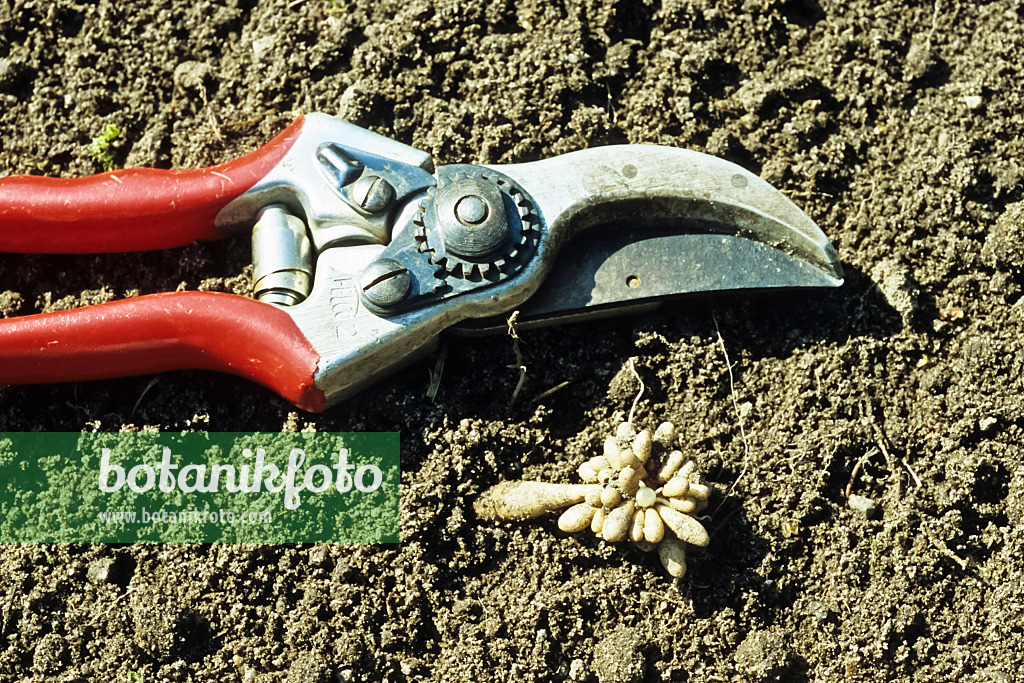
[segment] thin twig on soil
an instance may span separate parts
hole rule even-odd
[[[887,468],[892,475],[896,475],[896,467],[895,462],[887,447],[888,439],[884,431],[877,423],[872,416],[871,419],[871,425],[873,429],[877,446],[881,452],[886,461]],[[896,476],[897,494],[897,499],[902,500],[902,482],[900,477]]]
[[[109,614],[113,609],[120,602],[134,591],[136,590],[136,587],[129,587],[125,592],[125,593],[119,596],[113,601],[104,614]]]
[[[901,459],[901,463],[906,469],[909,472],[915,483],[917,488],[921,488],[923,486],[922,482],[916,473],[909,464],[905,458]]]
[[[545,398],[553,394],[571,384],[573,380],[566,380],[546,390],[534,398],[531,403],[536,403]]]
[[[516,359],[516,364],[509,367],[518,367],[519,371],[519,378],[516,385],[509,402],[510,407],[514,406],[526,379],[527,370],[524,364],[519,343],[519,338],[516,328],[516,323],[519,313],[518,309],[509,316],[507,323],[509,336],[513,339],[513,349]]]
[[[130,413],[130,417],[134,415],[141,402],[146,395],[158,382],[159,378],[155,377],[151,379],[143,389],[135,403]]]
[[[716,332],[718,344],[722,351],[728,371],[731,399],[736,413],[744,450],[743,463],[740,473],[729,488],[715,512],[719,510],[745,475],[749,465],[749,459],[750,449],[745,430],[742,413],[739,407],[738,400],[736,395],[734,377],[731,362],[714,311],[712,316]]]
[[[855,481],[861,470],[869,459],[880,452],[878,448],[871,448],[858,460],[851,472],[850,478],[845,490],[845,494],[846,500],[850,498]]]
[[[917,510],[920,521],[920,526],[925,535],[936,549],[943,555],[952,560],[964,571],[968,570],[969,562],[956,555],[942,540],[933,535],[923,511]],[[895,462],[886,445],[888,438],[884,431],[872,418],[871,425],[875,433],[877,445],[886,459],[889,470],[892,475],[896,475],[896,467]],[[896,476],[897,484],[897,504],[906,514],[910,507],[903,498],[900,491],[901,487],[900,477]],[[900,462],[908,471],[919,489],[923,486],[920,479],[904,458]]]
[[[728,512],[725,517],[720,519],[717,525],[709,533],[709,537],[715,538],[717,534],[736,513],[743,509],[741,505]],[[698,519],[706,520],[715,519],[727,499],[723,498],[722,502],[716,508],[714,512],[709,515],[704,515]]]
[[[969,566],[969,562],[959,557],[940,539],[934,536],[931,532],[926,521],[922,519],[921,527],[925,534],[934,546],[938,549],[940,553],[952,560],[963,570],[967,570]]]
[[[926,39],[926,43],[929,49],[931,48],[933,38],[937,28],[942,4],[941,0],[935,0],[931,22],[931,26]]]
[[[448,342],[444,341],[439,349],[437,358],[434,366],[430,374],[430,380],[427,391],[427,397],[433,401],[436,397],[440,385],[449,348]]]
[[[645,390],[645,385],[637,370],[636,372],[634,359],[630,357],[629,366],[630,371],[640,384],[640,388],[636,396],[633,401],[628,419],[629,424],[633,424],[633,419],[637,405]]]
[[[213,135],[218,142],[223,141],[223,137],[220,126],[216,119],[214,112],[211,109],[208,113],[208,120]],[[204,110],[209,107],[209,103],[207,89],[205,85],[202,85],[200,92]],[[216,174],[220,176],[224,174]]]

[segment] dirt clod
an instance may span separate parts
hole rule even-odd
[[[312,652],[304,652],[296,656],[288,670],[286,683],[330,683],[330,668],[324,653]]]
[[[195,660],[209,649],[212,632],[209,622],[195,610],[187,607],[177,607],[172,604],[161,604],[158,610],[155,605],[136,602],[134,613],[135,641],[140,649],[158,661],[169,663],[179,660]]]
[[[33,653],[33,668],[41,675],[52,675],[58,673],[64,665],[68,663],[68,645],[64,637],[56,633],[49,633],[41,638]]]
[[[621,625],[603,637],[594,647],[594,670],[600,683],[636,683],[641,680],[644,674],[645,659],[640,648],[640,635],[633,629]]]
[[[1009,205],[996,221],[994,227],[987,237],[982,252],[982,258],[988,266],[1019,277],[1024,271],[1024,202]]]
[[[919,307],[919,288],[912,278],[907,268],[890,259],[886,259],[877,264],[871,273],[872,277],[885,297],[887,303],[895,309],[903,319],[904,324],[908,324]]]
[[[752,681],[783,681],[793,662],[793,657],[783,637],[774,630],[759,630],[750,633],[738,646],[736,652],[736,662],[739,669]]]

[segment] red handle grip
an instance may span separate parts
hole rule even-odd
[[[313,383],[319,355],[285,310],[232,294],[201,292],[178,292],[143,296],[88,307],[0,321],[0,384],[49,383],[121,377],[183,369],[215,370],[242,376],[268,387],[305,410],[318,413],[324,409],[324,393]]]
[[[82,178],[67,179],[31,176],[0,177],[0,251],[24,253],[91,253],[153,250],[183,246],[197,240],[210,240],[224,237],[215,228],[215,219],[219,211],[262,179],[279,163],[298,137],[305,118],[300,116],[278,136],[256,151],[221,165],[195,170],[125,169]]]

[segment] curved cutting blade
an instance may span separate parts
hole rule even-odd
[[[651,145],[623,145],[589,149],[536,162],[492,167],[517,181],[532,197],[547,227],[547,254],[559,254],[539,291],[522,307],[520,321],[530,318],[561,322],[566,318],[584,317],[680,295],[734,290],[836,287],[843,283],[843,273],[834,249],[821,229],[782,193],[752,173],[732,163],[694,151]],[[472,327],[488,327],[482,319]]]

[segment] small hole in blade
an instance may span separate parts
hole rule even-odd
[[[641,285],[641,281],[639,277],[635,275],[627,277],[626,282],[627,286],[631,289],[636,289]]]

